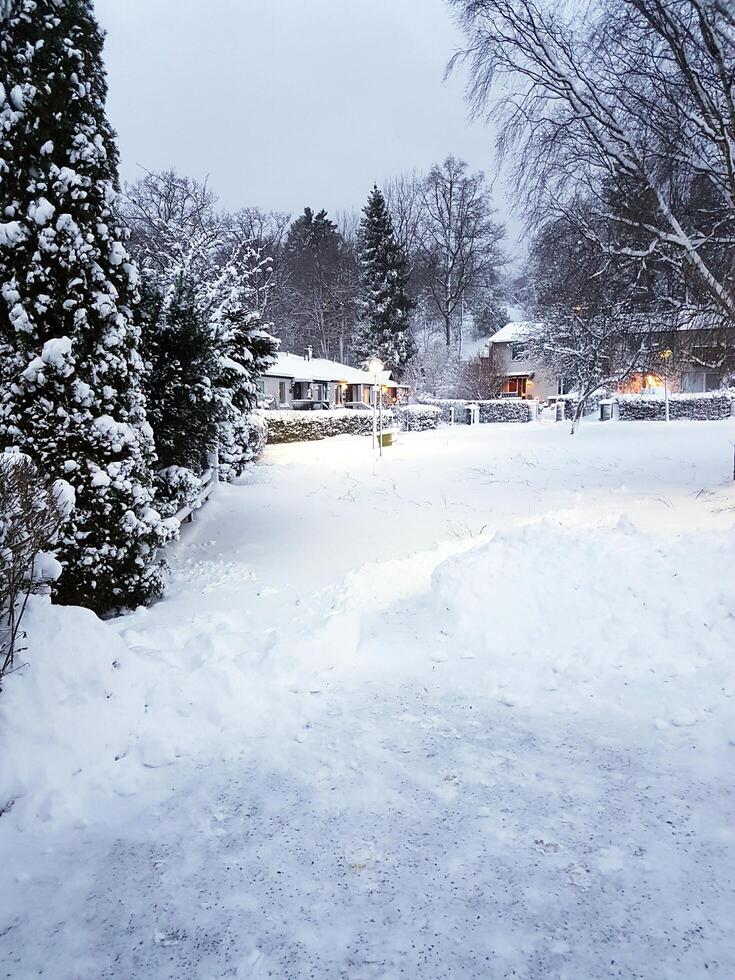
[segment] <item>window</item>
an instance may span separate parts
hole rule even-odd
[[[511,361],[518,361],[527,359],[528,353],[527,348],[525,344],[516,342],[511,344]]]
[[[681,378],[681,391],[687,393],[700,393],[712,391],[719,388],[721,381],[721,376],[719,372],[707,371],[703,370],[687,371],[682,373]]]
[[[286,381],[279,381],[279,404],[286,404]]]
[[[502,393],[504,397],[525,397],[526,393],[528,378],[524,376],[522,377],[512,377],[504,379]]]
[[[557,380],[557,394],[561,396],[569,394],[572,390],[573,384],[572,380],[567,378],[559,377]]]

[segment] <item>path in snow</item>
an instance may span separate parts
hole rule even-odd
[[[450,612],[439,604],[431,576],[442,560],[489,540],[498,528],[509,534],[496,575],[512,581],[512,548],[537,549],[538,577],[527,551],[522,574],[535,582],[533,601],[517,603],[517,634],[504,639],[532,664],[559,662],[572,637],[586,629],[616,654],[646,626],[666,631],[667,613],[656,604],[677,586],[681,553],[666,543],[674,531],[731,528],[735,499],[728,484],[733,424],[590,425],[571,441],[564,427],[496,426],[413,435],[378,465],[361,439],[273,448],[243,487],[227,488],[203,513],[173,557],[173,582],[166,601],[111,624],[149,671],[140,682],[147,705],[139,758],[105,794],[94,791],[79,804],[74,823],[2,817],[10,829],[0,843],[0,961],[7,977],[104,978],[347,977],[694,978],[735,976],[733,863],[732,714],[715,662],[696,671],[697,651],[683,661],[671,635],[672,667],[662,680],[660,722],[649,713],[656,686],[622,659],[607,688],[569,672],[569,687],[536,693],[503,661],[484,658],[471,639],[449,636]],[[596,637],[580,597],[580,619],[547,635],[536,617],[547,590],[571,585],[575,573],[539,539],[512,531],[518,524],[552,518],[580,553],[590,529],[604,524],[612,561],[620,542],[639,564],[648,546],[618,524],[621,517],[656,535],[662,549],[648,596],[644,577],[611,596],[613,636]],[[707,589],[692,572],[681,593],[692,598],[673,631],[695,644]],[[702,650],[727,641],[724,592],[705,612],[716,630]],[[686,696],[690,668],[692,698],[702,710],[690,720],[665,709]],[[706,543],[693,557],[707,570]]]

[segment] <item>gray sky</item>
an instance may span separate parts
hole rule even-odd
[[[108,35],[105,50],[110,85],[109,116],[120,138],[123,178],[135,179],[140,166],[153,170],[173,165],[182,173],[201,178],[207,174],[225,206],[259,205],[264,208],[298,212],[305,206],[360,210],[374,181],[414,168],[424,170],[451,152],[467,160],[471,167],[492,174],[492,134],[482,123],[469,124],[460,77],[443,82],[444,67],[460,40],[443,0],[95,0],[97,16]],[[497,185],[496,204],[503,218],[507,217],[502,186]]]

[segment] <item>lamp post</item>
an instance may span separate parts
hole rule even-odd
[[[370,359],[367,366],[368,372],[374,377],[373,392],[373,449],[375,448],[376,432],[378,421],[377,416],[379,412],[380,435],[378,440],[379,446],[379,454],[382,458],[382,398],[380,406],[378,406],[379,390],[378,384],[380,376],[384,370],[384,364],[376,355]]]
[[[668,424],[670,418],[669,403],[668,376],[668,362],[673,353],[672,350],[667,348],[660,352],[660,357],[664,363],[664,382],[665,404],[665,420]]]

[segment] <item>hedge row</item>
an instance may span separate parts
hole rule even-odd
[[[397,407],[394,412],[401,429],[405,431],[425,431],[437,428],[442,416],[440,408],[432,405],[411,404],[411,405]]]
[[[354,435],[368,435],[372,433],[373,420],[372,412],[346,409],[308,411],[286,410],[266,411],[262,413],[268,424],[268,444],[318,440],[333,436],[349,434]],[[393,414],[389,411],[383,411],[383,427],[393,426],[394,421]]]
[[[460,424],[468,424],[470,420],[469,405],[477,405],[479,409],[479,422],[484,423],[506,422],[525,423],[537,419],[538,406],[536,401],[514,398],[470,401],[466,399],[441,399],[424,396],[420,399],[423,404],[438,407],[443,421],[450,422],[454,408],[454,422]]]
[[[669,415],[671,419],[694,420],[719,420],[729,418],[732,410],[733,394],[730,390],[697,394],[672,394],[669,398]],[[639,395],[618,395],[617,399],[620,421],[643,420],[665,420],[665,400],[663,396]]]

